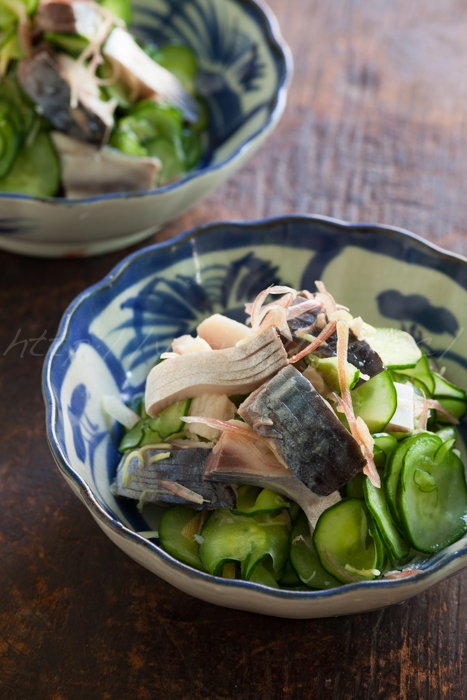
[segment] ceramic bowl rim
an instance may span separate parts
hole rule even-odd
[[[419,583],[427,580],[459,560],[467,567],[467,544],[436,563],[430,569],[422,570],[409,578],[365,581],[346,584],[341,587],[327,590],[296,591],[271,588],[248,581],[224,579],[194,569],[178,561],[159,546],[131,530],[118,520],[110,516],[98,502],[88,484],[74,469],[61,448],[56,432],[56,423],[58,415],[57,398],[52,387],[51,376],[53,362],[56,354],[65,339],[74,315],[79,307],[92,295],[112,285],[137,260],[167,248],[178,247],[190,238],[198,238],[211,231],[228,227],[240,229],[252,228],[257,231],[293,221],[316,223],[343,231],[357,231],[367,234],[378,232],[413,241],[427,248],[438,257],[459,262],[467,268],[467,258],[457,253],[448,251],[403,228],[373,223],[352,223],[331,217],[316,215],[292,214],[250,221],[227,220],[209,223],[190,229],[169,240],[146,247],[129,255],[119,262],[103,279],[86,289],[73,300],[63,314],[56,337],[45,358],[42,376],[42,389],[46,410],[46,429],[48,443],[55,461],[64,478],[77,489],[81,498],[97,521],[133,544],[162,559],[170,568],[194,579],[199,579],[217,586],[228,588],[252,590],[272,598],[287,600],[310,600],[334,598],[338,599],[354,592],[371,589],[417,588]],[[455,572],[463,567],[456,565]]]
[[[161,187],[143,191],[133,192],[112,193],[79,199],[71,199],[64,197],[41,197],[15,193],[0,193],[0,202],[4,199],[41,202],[46,204],[76,206],[118,199],[132,199],[158,195],[182,188],[192,180],[206,176],[227,166],[242,156],[264,132],[268,132],[280,119],[285,109],[288,89],[293,75],[293,58],[291,50],[282,35],[278,21],[274,13],[264,0],[234,0],[237,4],[249,6],[255,10],[262,27],[266,42],[279,57],[282,68],[278,86],[267,121],[247,139],[241,143],[233,153],[220,162],[191,172],[178,181]]]

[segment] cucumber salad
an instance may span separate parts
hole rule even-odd
[[[197,59],[189,47],[174,43],[157,46],[151,42],[138,40],[127,30],[132,14],[131,0],[0,0],[0,192],[46,197],[61,196],[76,199],[111,193],[145,191],[174,182],[199,165],[207,144],[207,105],[196,93]]]
[[[245,324],[216,313],[202,321],[195,337],[187,335],[174,339],[171,350],[162,354],[147,377],[145,392],[125,404],[117,397],[103,397],[103,409],[125,427],[119,448],[122,455],[111,491],[117,497],[133,499],[140,512],[148,504],[168,505],[157,531],[145,535],[159,539],[161,547],[180,562],[215,576],[256,582],[270,587],[299,590],[328,589],[348,583],[413,575],[424,559],[461,538],[467,528],[467,489],[464,466],[456,446],[456,426],[467,412],[466,391],[452,384],[424,353],[409,334],[395,328],[373,328],[335,301],[322,282],[317,282],[315,293],[275,285],[261,292],[246,308]]]

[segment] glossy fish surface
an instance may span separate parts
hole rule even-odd
[[[180,504],[189,505],[197,509],[227,507],[235,507],[235,494],[230,486],[204,480],[205,466],[209,451],[197,448],[171,451],[154,447],[135,451],[121,460],[112,489],[114,495],[165,505]]]
[[[238,408],[238,412],[245,421],[250,424],[255,432],[264,437],[272,439],[279,454],[284,462],[305,485],[317,495],[325,496],[339,489],[364,467],[366,463],[358,444],[334,413],[330,406],[319,394],[312,385],[297,369],[290,365],[250,395]]]

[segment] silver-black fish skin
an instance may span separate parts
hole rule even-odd
[[[273,439],[276,447],[285,463],[307,487],[317,495],[326,496],[342,487],[365,466],[366,461],[357,442],[336,416],[329,405],[298,370],[289,365],[268,382],[251,394],[238,408],[238,412],[253,428],[259,435]]]
[[[235,493],[230,486],[213,482],[204,481],[205,464],[210,451],[202,449],[175,450],[170,452],[170,456],[153,463],[151,459],[170,450],[153,448],[142,451],[143,461],[136,455],[130,459],[126,472],[125,485],[123,484],[124,478],[124,468],[126,457],[123,457],[117,469],[116,477],[112,486],[112,494],[138,500],[146,490],[144,501],[163,505],[180,504],[189,505],[199,510],[208,508],[235,507]],[[160,481],[178,484],[203,497],[203,504],[194,503],[184,498],[169,492],[160,485]]]

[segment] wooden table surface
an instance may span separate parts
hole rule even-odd
[[[467,573],[461,573],[402,605],[351,617],[305,621],[290,621],[218,608],[184,595],[133,562],[107,539],[57,471],[46,442],[40,380],[43,357],[66,306],[83,289],[102,278],[129,250],[89,260],[41,260],[1,253],[0,310],[0,446],[0,697],[9,700],[155,700],[397,699],[450,700],[467,697],[466,667],[467,609],[462,603],[467,590]],[[295,59],[295,73],[284,118],[270,140],[242,171],[202,204],[154,237],[158,242],[197,224],[226,218],[253,219],[291,212],[313,212],[349,220],[381,222],[406,228],[440,245],[466,255],[467,187],[467,5],[459,0],[370,0],[270,0]]]

